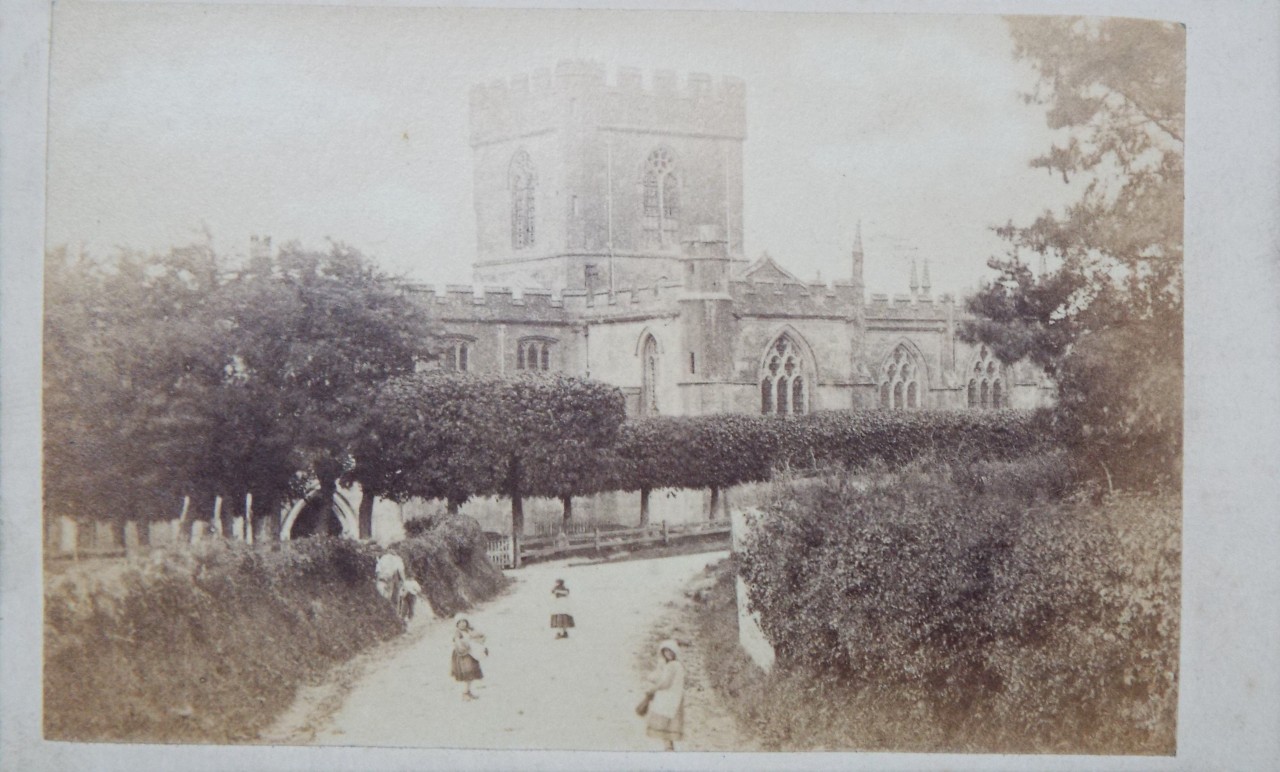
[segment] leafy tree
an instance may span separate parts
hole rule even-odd
[[[1006,363],[1027,357],[1057,377],[1060,429],[1071,446],[1096,463],[1110,482],[1116,472],[1127,483],[1147,482],[1164,475],[1176,475],[1181,446],[1183,128],[1185,111],[1185,29],[1176,24],[1125,19],[1019,17],[1009,20],[1017,57],[1031,64],[1038,76],[1037,88],[1026,100],[1045,107],[1048,126],[1065,132],[1066,138],[1030,164],[1083,186],[1080,198],[1061,212],[1046,211],[1028,226],[1009,223],[996,230],[1012,245],[1009,256],[989,262],[999,277],[968,300],[968,309],[978,317],[960,330],[965,339],[984,342]],[[1022,257],[1027,253],[1040,256],[1045,269],[1036,271]]]
[[[186,411],[181,392],[202,389],[211,377],[211,341],[196,319],[216,286],[217,260],[211,250],[196,246],[152,257],[126,251],[102,262],[57,249],[46,258],[43,366],[44,390],[44,492],[47,512],[79,519],[109,519],[122,531],[125,520],[170,517],[178,513],[182,494],[192,492],[193,465],[204,456],[209,411]]]
[[[356,251],[337,245],[324,254],[287,246],[276,259],[262,258],[235,272],[207,246],[195,246],[150,256],[126,252],[106,261],[54,252],[47,259],[45,335],[45,498],[50,512],[118,520],[173,516],[183,495],[193,496],[193,512],[210,512],[214,495],[227,495],[224,523],[242,512],[243,493],[253,493],[256,512],[278,516],[280,505],[303,494],[309,479],[316,479],[330,502],[339,477],[351,467],[351,449],[363,434],[376,385],[432,356],[432,332],[419,308],[387,277]]]
[[[374,429],[359,447],[353,477],[364,482],[368,490],[400,501],[411,497],[445,498],[456,505],[475,495],[502,495],[511,499],[513,543],[518,556],[524,525],[523,499],[527,496],[569,496],[594,491],[596,460],[614,444],[624,416],[624,398],[615,386],[562,375],[527,374],[511,377],[473,375],[435,371],[391,379],[380,392],[373,411]]]
[[[377,387],[388,379],[413,372],[418,362],[435,357],[434,329],[421,310],[389,276],[358,251],[335,243],[328,252],[309,251],[287,244],[273,261],[259,262],[225,284],[225,323],[233,352],[226,364],[228,387],[241,388],[251,404],[259,406],[246,426],[275,437],[278,444],[287,447],[292,468],[318,482],[320,502],[330,507],[339,481],[353,469],[353,450],[369,428],[369,417]],[[361,501],[361,537],[371,535],[372,497]]]

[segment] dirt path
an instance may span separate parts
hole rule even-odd
[[[334,676],[333,683],[306,691],[294,707],[264,739],[270,742],[398,746],[513,749],[654,750],[661,744],[645,736],[643,722],[632,712],[643,691],[638,656],[656,635],[678,622],[685,585],[726,553],[720,552],[571,567],[563,562],[539,564],[511,573],[517,584],[506,595],[466,615],[486,635],[491,656],[484,664],[485,678],[476,684],[477,701],[462,701],[460,686],[448,676],[453,622],[420,618],[405,637],[377,649]],[[680,750],[746,750],[707,689],[695,682],[689,691],[689,735]],[[551,588],[556,578],[565,579],[573,594],[573,610],[577,626],[568,640],[555,640],[549,626]]]

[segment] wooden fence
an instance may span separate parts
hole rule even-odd
[[[521,544],[522,562],[532,559],[543,559],[583,553],[598,553],[608,550],[669,543],[692,537],[728,535],[732,527],[727,519],[684,524],[668,525],[665,521],[644,527],[606,529],[596,526],[585,529],[571,529],[552,535],[537,535],[526,537]],[[498,568],[511,568],[515,564],[511,536],[489,536],[487,555]]]

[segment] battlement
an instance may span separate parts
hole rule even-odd
[[[872,319],[914,320],[929,321],[945,321],[949,315],[955,316],[954,299],[949,293],[938,297],[919,294],[914,296],[898,294],[891,297],[882,293],[873,293],[866,307],[866,318]]]
[[[435,285],[422,283],[404,284],[404,290],[421,302],[433,318],[454,321],[498,321],[569,324],[596,318],[633,314],[639,311],[659,311],[672,310],[683,286],[675,280],[653,285],[623,289],[610,294],[607,290],[590,292],[584,289],[566,289],[559,291],[537,288],[518,288],[481,285]]]
[[[496,80],[473,86],[470,93],[472,145],[479,145],[583,121],[596,127],[643,131],[652,129],[745,139],[745,81],[730,75],[717,79],[706,73],[689,73],[682,79],[672,70],[657,70],[647,76],[634,67],[620,67],[611,75],[600,62],[564,60],[553,69],[543,68],[505,80]]]
[[[862,289],[852,282],[840,281],[831,283],[761,282],[735,280],[730,283],[730,293],[734,301],[734,311],[742,315],[771,317],[784,316],[854,316],[863,302]]]

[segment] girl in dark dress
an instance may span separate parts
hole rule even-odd
[[[568,630],[575,626],[570,606],[569,597],[570,593],[562,579],[557,579],[552,591],[553,603],[553,610],[551,616],[551,627],[558,630],[556,635],[557,639],[569,637]]]

